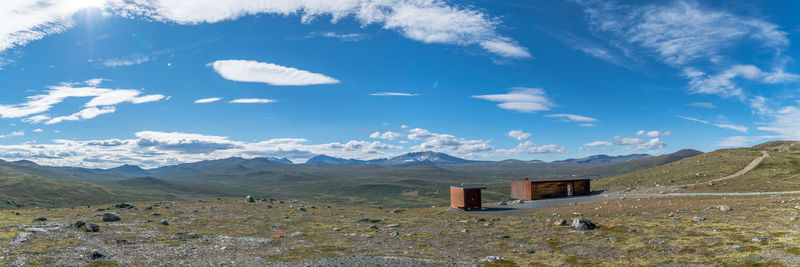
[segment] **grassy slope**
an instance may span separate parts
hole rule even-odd
[[[13,201],[25,207],[37,206],[44,207],[68,206],[81,205],[91,203],[108,202],[120,199],[118,195],[104,187],[88,183],[57,180],[31,175],[12,172],[5,170],[0,170],[0,207],[7,208],[16,207],[16,205],[10,204],[6,201]]]
[[[701,192],[733,192],[772,191],[787,191],[800,190],[800,153],[770,152],[770,156],[766,158],[755,168],[749,172],[743,175],[733,179],[726,180],[712,186],[705,184],[699,186],[695,188],[690,188],[686,191]]]
[[[745,148],[739,148],[737,149],[728,149],[720,150],[688,158],[675,162],[652,168],[642,170],[598,180],[593,183],[593,188],[606,190],[613,189],[628,188],[651,187],[655,186],[656,184],[670,186],[687,184],[706,181],[726,176],[734,173],[742,169],[754,159],[762,154],[756,150]]]

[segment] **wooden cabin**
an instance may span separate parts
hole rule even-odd
[[[520,180],[511,180],[511,198],[523,200],[531,200],[547,198],[566,197],[585,195],[589,195],[591,193],[590,186],[590,179],[572,178],[567,178],[563,179]]]
[[[459,186],[451,186],[450,188],[451,202],[450,207],[465,210],[480,210],[482,206],[481,194],[481,190],[487,188],[482,186],[466,186],[463,185]]]

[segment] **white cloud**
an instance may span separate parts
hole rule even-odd
[[[716,75],[710,75],[691,67],[684,68],[684,76],[690,79],[689,88],[691,93],[704,94],[716,94],[727,97],[734,96],[743,96],[743,89],[734,82],[734,79],[739,78],[762,83],[771,84],[796,81],[800,75],[786,73],[781,69],[776,69],[774,73],[764,72],[754,65],[735,65]]]
[[[712,103],[708,102],[694,102],[692,103],[688,103],[687,105],[689,106],[705,108],[712,109],[717,107]]]
[[[512,130],[506,134],[508,136],[521,141],[522,140],[529,138],[531,135],[530,133],[526,133],[521,130]]]
[[[744,147],[753,145],[760,142],[766,138],[771,138],[768,136],[758,136],[754,137],[742,136],[731,136],[717,142],[715,146],[722,147]]]
[[[103,83],[103,82],[108,80],[101,78],[94,78],[92,79],[91,79],[84,81],[84,85],[85,84],[92,87],[96,87]]]
[[[611,142],[601,141],[597,141],[596,139],[596,141],[589,143],[583,145],[583,146],[590,147],[607,146],[611,146],[612,144]]]
[[[755,18],[737,15],[724,11],[713,10],[702,6],[695,1],[677,1],[664,5],[655,4],[639,6],[618,5],[612,2],[598,1],[577,1],[583,6],[594,30],[611,34],[616,38],[626,43],[639,46],[653,53],[666,63],[673,65],[682,65],[702,59],[712,59],[736,44],[744,42],[753,42],[764,47],[779,49],[788,46],[787,33],[779,30],[777,25]]]
[[[223,98],[216,97],[212,97],[214,98],[207,98],[199,99],[193,102],[196,103],[209,103],[218,101],[222,99]]]
[[[132,55],[123,57],[107,59],[103,61],[103,65],[107,67],[120,67],[127,66],[136,65],[148,62],[154,59],[149,56],[142,54],[134,54]]]
[[[158,101],[167,98],[163,95],[158,94],[148,95],[142,95],[142,91],[127,89],[110,89],[94,87],[72,87],[76,84],[65,84],[55,86],[50,86],[44,93],[28,97],[26,102],[10,105],[0,105],[0,117],[5,118],[20,118],[25,117],[22,122],[33,123],[40,123],[46,121],[51,124],[60,122],[66,120],[76,120],[93,118],[101,114],[114,112],[115,108],[114,106],[126,102],[136,104]],[[55,105],[63,102],[69,98],[87,98],[91,98],[88,102],[84,104],[82,110],[71,115],[56,117],[52,120],[50,115],[44,114],[40,114],[48,111]],[[98,79],[92,79],[85,83],[99,83]]]
[[[43,130],[39,128],[38,128],[31,131],[38,133],[43,132]]]
[[[367,38],[367,36],[363,34],[357,33],[344,33],[328,32],[324,32],[322,33],[313,33],[308,37],[320,36],[330,38],[334,38],[347,42],[355,42],[363,40]]]
[[[536,88],[528,88],[516,87],[506,94],[480,95],[473,95],[472,97],[491,101],[495,102],[499,102],[498,107],[505,109],[528,113],[532,112],[549,110],[555,106],[542,89]]]
[[[247,60],[219,60],[208,64],[220,75],[224,78],[229,80],[243,82],[258,82],[278,86],[303,86],[308,85],[331,84],[340,83],[336,79],[320,74],[274,64]]]
[[[375,93],[369,94],[372,96],[418,96],[419,94],[412,93],[394,92],[377,92],[379,93]]]
[[[640,130],[635,134],[638,136],[645,136],[651,138],[653,138],[663,136],[667,136],[671,135],[671,132],[661,132],[656,130],[650,131]]]
[[[388,131],[382,133],[378,131],[373,133],[368,137],[373,138],[389,140],[394,140],[399,137],[403,136],[406,134],[396,132]]]
[[[796,140],[800,139],[800,108],[793,106],[785,106],[773,111],[774,110],[768,110],[764,113],[768,120],[765,125],[757,128],[758,130],[771,132],[779,134],[779,138]]]
[[[10,133],[5,135],[0,135],[0,139],[5,138],[9,138],[23,136],[25,135],[25,132],[23,131],[14,131]]]
[[[725,129],[729,129],[745,133],[747,132],[749,128],[745,126],[729,123],[713,123],[709,121],[704,120],[692,117],[680,116],[676,116],[679,118],[686,120],[693,121],[714,126]]]
[[[597,121],[596,119],[589,117],[579,115],[571,114],[550,114],[545,116],[553,118],[558,118],[566,122],[593,122]]]
[[[590,123],[581,123],[583,124],[579,124],[578,126],[585,127],[594,127],[597,125]]]
[[[72,17],[76,12],[88,8],[102,6],[103,1],[72,0],[42,0],[38,1],[4,1],[0,10],[0,53],[12,48],[25,45],[32,41],[41,39],[48,35],[60,33],[73,26],[75,23]]]
[[[271,99],[250,98],[249,98],[246,98],[242,99],[235,99],[230,101],[229,103],[235,103],[254,104],[258,104],[271,103],[278,102],[277,100]]]
[[[552,144],[537,146],[534,142],[530,141],[525,141],[520,143],[517,147],[510,149],[499,149],[498,153],[506,155],[532,154],[554,154],[565,153],[566,149],[563,147]]]
[[[350,0],[319,1],[315,0],[280,0],[220,1],[210,0],[190,1],[164,0],[143,0],[141,1],[113,1],[113,8],[117,14],[127,17],[148,17],[156,20],[191,25],[202,23],[213,23],[236,19],[243,16],[261,14],[300,15],[302,23],[308,23],[321,16],[330,16],[333,23],[345,18],[351,17],[365,26],[375,24],[385,29],[395,30],[407,38],[425,43],[453,44],[465,46],[478,45],[487,51],[503,57],[516,58],[531,57],[527,50],[516,42],[497,33],[496,28],[499,22],[485,13],[466,7],[451,5],[441,0],[395,0],[391,1],[375,0],[356,1]]]
[[[90,119],[94,118],[100,115],[105,114],[112,113],[116,111],[115,107],[111,106],[107,106],[100,109],[96,107],[92,107],[86,108],[76,113],[66,116],[62,116],[53,118],[46,121],[45,124],[50,125],[59,123],[65,121],[74,121]]]

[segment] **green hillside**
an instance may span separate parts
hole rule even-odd
[[[5,170],[0,170],[0,208],[31,207],[54,207],[82,205],[96,203],[106,203],[116,201],[124,198],[104,187],[98,185],[87,183],[51,179],[27,174],[22,174]]]
[[[595,181],[593,187],[597,189],[614,191],[634,189],[644,189],[689,192],[738,192],[783,191],[800,190],[800,142],[792,141],[773,141],[747,148],[725,149],[703,154],[660,166],[632,172]],[[734,174],[742,170],[755,159],[763,155],[762,150],[768,153],[761,163],[751,170],[737,177],[709,183],[710,181]]]

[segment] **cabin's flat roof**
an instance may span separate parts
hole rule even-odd
[[[458,186],[451,186],[451,188],[469,189],[488,189],[484,186],[466,185],[460,185]]]
[[[558,182],[575,181],[579,181],[592,180],[589,178],[559,178],[555,179],[540,179],[520,180],[511,180],[514,181],[520,181],[539,182]]]

